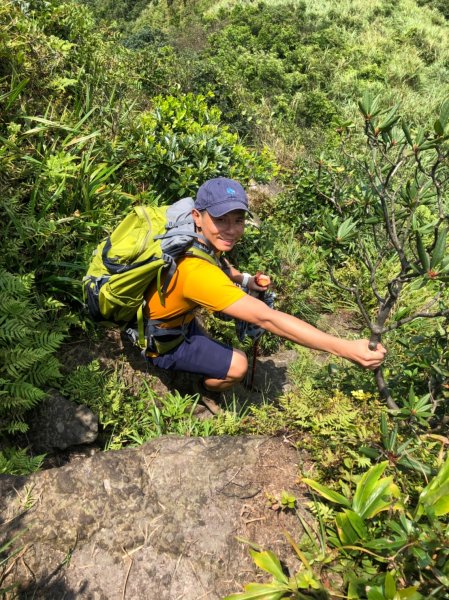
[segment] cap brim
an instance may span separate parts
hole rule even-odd
[[[206,209],[209,214],[213,217],[220,217],[232,211],[241,210],[249,214],[250,217],[252,217],[251,213],[248,208],[247,205],[242,202],[236,201],[232,202],[228,201],[222,205],[218,204],[215,205]]]

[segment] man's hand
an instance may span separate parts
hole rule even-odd
[[[264,274],[258,271],[255,276],[251,277],[248,283],[248,289],[252,291],[263,292],[267,290],[271,283],[271,280],[269,276]]]
[[[380,367],[385,358],[387,351],[382,344],[378,343],[375,350],[370,350],[369,345],[369,340],[363,339],[358,340],[345,340],[345,347],[341,355],[345,358],[365,368],[372,370]]]

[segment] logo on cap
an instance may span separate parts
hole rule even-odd
[[[232,188],[231,187],[227,187],[226,189],[227,193],[231,195],[235,195],[236,193],[236,191]]]

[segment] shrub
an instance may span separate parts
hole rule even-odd
[[[221,121],[221,114],[217,108],[209,107],[208,102],[212,99],[201,95],[186,94],[178,96],[154,97],[152,110],[142,113],[121,135],[114,152],[115,163],[122,161],[126,164],[120,172],[123,183],[127,190],[135,193],[150,186],[156,198],[161,198],[165,203],[193,193],[205,180],[218,175],[226,175],[246,183],[251,178],[261,181],[266,181],[274,175],[276,168],[268,150],[257,153],[250,150],[240,143],[236,134],[232,134]]]

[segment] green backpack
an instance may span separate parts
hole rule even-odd
[[[217,265],[216,260],[211,253],[192,246],[193,242],[202,236],[196,233],[191,213],[194,203],[193,198],[184,198],[169,206],[136,206],[132,211],[116,228],[107,239],[100,243],[93,253],[93,258],[86,275],[83,279],[83,288],[88,310],[92,318],[97,321],[105,321],[115,324],[126,324],[137,318],[137,336],[130,333],[134,339],[143,349],[148,346],[143,315],[144,298],[145,292],[155,278],[162,305],[164,296],[177,267],[176,259],[187,254],[197,256]],[[166,270],[167,275],[161,287],[161,276]]]

